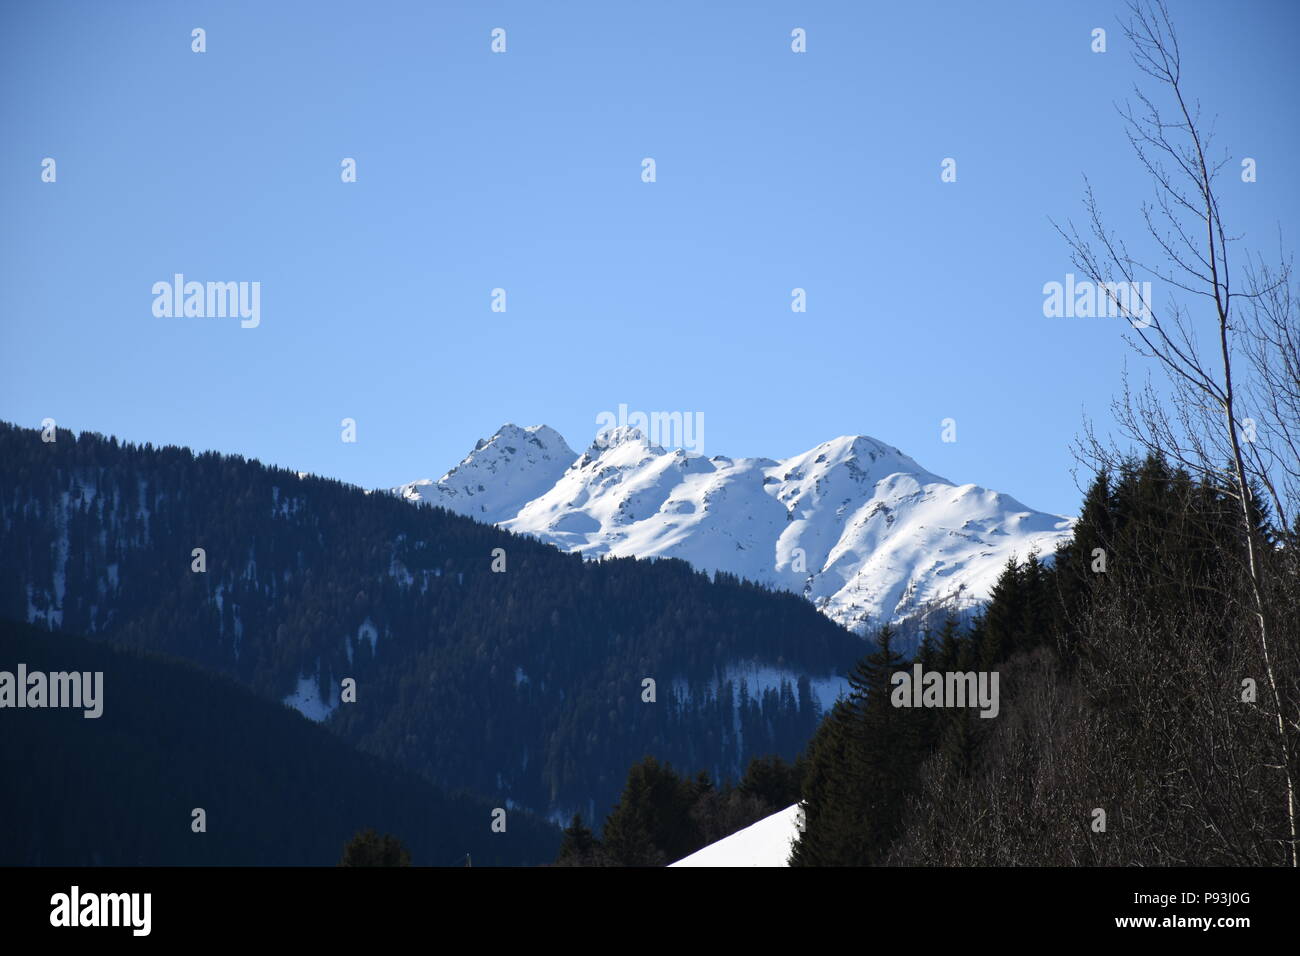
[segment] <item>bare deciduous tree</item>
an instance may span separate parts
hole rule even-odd
[[[1133,389],[1126,374],[1121,395],[1113,407],[1121,434],[1144,449],[1165,456],[1200,480],[1227,487],[1240,517],[1243,593],[1232,596],[1250,617],[1268,691],[1264,706],[1275,732],[1273,769],[1284,777],[1289,862],[1297,865],[1296,800],[1288,725],[1299,728],[1296,699],[1284,697],[1275,664],[1277,634],[1267,567],[1272,546],[1259,531],[1257,489],[1266,495],[1281,536],[1295,548],[1295,506],[1300,485],[1300,333],[1288,262],[1272,270],[1262,264],[1239,266],[1230,251],[1239,238],[1229,233],[1222,214],[1216,179],[1230,160],[1211,158],[1212,125],[1203,122],[1198,105],[1186,97],[1177,37],[1164,0],[1144,0],[1130,4],[1131,18],[1124,31],[1138,69],[1155,84],[1152,93],[1135,86],[1135,101],[1119,107],[1131,145],[1155,188],[1155,199],[1141,208],[1150,257],[1136,252],[1106,227],[1090,184],[1084,201],[1089,221],[1085,236],[1072,225],[1058,229],[1070,245],[1073,262],[1131,323],[1130,345],[1165,374],[1167,392],[1150,384]],[[1078,451],[1093,464],[1116,469],[1127,452],[1100,441],[1089,427]],[[1143,294],[1135,311],[1132,293],[1150,284],[1169,291],[1162,307]]]

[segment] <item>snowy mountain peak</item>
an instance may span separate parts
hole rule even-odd
[[[552,428],[505,426],[435,483],[427,479],[396,490],[412,501],[433,503],[588,556],[678,557],[707,572],[721,570],[805,596],[832,619],[857,631],[886,620],[905,621],[939,605],[961,611],[985,599],[1011,554],[1023,558],[1033,549],[1049,556],[1070,535],[1070,520],[1031,510],[1012,497],[971,484],[958,486],[929,471],[895,447],[865,435],[840,436],[786,459],[703,457],[654,445],[637,428],[625,426],[603,430],[580,458]]]
[[[543,450],[552,449],[561,449],[566,455],[572,452],[563,438],[556,430],[545,425],[537,425],[521,427],[510,422],[501,426],[494,435],[487,439],[481,439],[476,443],[475,452],[479,451],[486,447],[497,445],[508,452],[513,443],[527,443]]]
[[[633,426],[623,425],[602,430],[596,436],[587,451],[588,456],[597,457],[604,452],[629,444],[643,447],[653,454],[664,454],[663,448],[650,442],[646,435],[639,429]]]
[[[901,451],[867,435],[843,435],[820,444],[812,451],[850,456],[864,456],[872,460],[886,455],[890,455],[901,458],[905,457]]]
[[[807,452],[784,460],[782,464],[805,472],[826,472],[837,466],[844,466],[863,477],[874,476],[882,477],[897,472],[935,477],[918,463],[898,449],[868,436],[852,435],[839,437],[822,443]]]
[[[466,457],[437,480],[423,479],[395,488],[394,492],[413,502],[435,505],[490,523],[496,523],[514,516],[523,505],[552,486],[576,456],[559,433],[545,424],[523,428],[508,422],[489,438],[479,440]]]

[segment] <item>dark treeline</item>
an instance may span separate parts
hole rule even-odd
[[[565,831],[557,862],[560,866],[662,866],[682,858],[796,802],[799,797],[803,767],[774,756],[753,759],[739,783],[716,786],[708,773],[702,771],[693,778],[682,777],[670,766],[648,756],[631,768],[620,800],[604,820],[599,838],[577,814]]]
[[[291,709],[263,699],[231,679],[210,674],[191,664],[0,620],[0,669],[13,673],[18,662],[43,673],[79,670],[103,673],[101,716],[89,720],[75,708],[6,709],[0,713],[0,865],[335,865],[342,856],[349,865],[359,865],[355,834],[377,828],[399,834],[409,862],[426,866],[456,866],[470,853],[475,864],[533,864],[553,860],[560,837],[558,828],[520,812],[510,813],[505,833],[491,830],[493,805],[479,798],[443,793],[418,776],[360,752]],[[206,832],[194,832],[194,809],[204,809]]]
[[[963,631],[952,624],[924,641],[916,658],[927,670],[1000,672],[1000,714],[984,720],[975,709],[894,707],[889,675],[906,667],[885,630],[851,677],[852,692],[829,713],[809,748],[802,783],[806,825],[791,857],[795,865],[1280,865],[1289,862],[1287,797],[1274,709],[1265,685],[1265,663],[1248,602],[1239,505],[1221,488],[1196,482],[1155,456],[1097,477],[1087,494],[1073,541],[1046,563],[1034,556],[1005,570],[984,613]],[[1265,514],[1256,513],[1272,628],[1271,664],[1287,707],[1300,701],[1300,566],[1295,549],[1277,546]],[[1286,725],[1292,764],[1300,742],[1300,724]]]
[[[410,854],[399,839],[390,834],[379,835],[373,828],[366,828],[355,835],[345,846],[338,865],[342,867],[407,867],[412,865]],[[464,866],[472,865],[471,855],[466,853]]]
[[[740,773],[753,756],[777,752],[792,760],[822,717],[806,679],[759,691],[734,679],[736,666],[755,662],[801,675],[843,673],[861,653],[861,641],[791,594],[770,591],[724,574],[711,578],[678,561],[609,560],[594,562],[450,513],[233,456],[122,443],[90,433],[57,432],[57,441],[45,444],[37,431],[0,423],[0,616],[185,659],[232,677],[277,702],[306,682],[334,703],[344,677],[357,680],[357,702],[338,705],[325,724],[363,749],[425,775],[435,784],[562,815],[608,807],[617,799],[629,765],[646,753],[723,778]],[[644,678],[656,680],[656,703],[642,701]],[[193,571],[195,548],[204,548],[206,571]],[[491,571],[497,548],[504,549],[505,573]]]

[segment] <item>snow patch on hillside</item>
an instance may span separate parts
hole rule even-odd
[[[733,685],[734,705],[739,708],[740,689],[743,685],[751,699],[760,699],[767,690],[780,691],[783,684],[788,684],[798,699],[798,682],[802,674],[790,669],[747,661],[726,665],[720,679],[716,676],[705,684],[705,696],[716,698],[723,684],[730,681]],[[809,683],[813,698],[822,712],[828,711],[839,697],[848,693],[848,680],[843,675],[810,677]],[[690,683],[683,678],[675,678],[671,684],[672,694],[685,701],[692,701],[693,695]]]
[[[336,695],[332,695],[329,703],[322,699],[318,676],[299,677],[296,690],[283,699],[284,704],[297,710],[309,719],[318,722],[325,721],[337,707],[339,702]]]

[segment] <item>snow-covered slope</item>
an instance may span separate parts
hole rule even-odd
[[[1037,550],[1048,556],[1069,534],[1069,519],[1034,511],[1012,497],[971,484],[957,485],[932,473],[894,447],[864,436],[841,436],[788,459],[701,457],[652,445],[638,430],[625,427],[604,431],[580,457],[572,454],[557,433],[540,425],[525,430],[507,424],[438,482],[418,482],[395,489],[411,501],[430,501],[588,556],[677,557],[707,571],[722,570],[806,596],[831,618],[857,631],[884,620],[903,621],[940,604],[963,609],[985,599],[1007,559]]]
[[[798,833],[798,820],[799,806],[796,804],[767,817],[670,865],[675,867],[787,867],[792,844]]]

